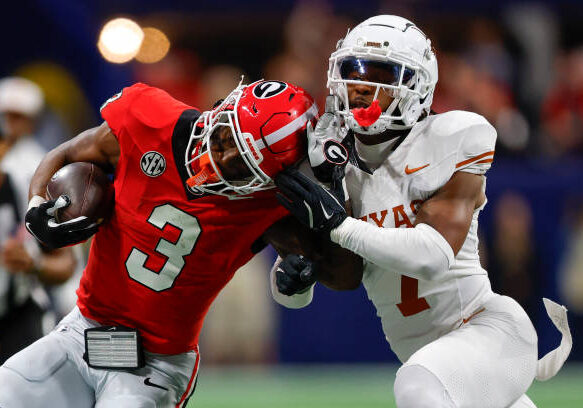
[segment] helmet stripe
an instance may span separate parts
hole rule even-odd
[[[264,138],[268,145],[272,145],[278,142],[296,131],[305,125],[306,122],[317,116],[318,110],[315,102],[309,109],[300,116],[288,124],[277,130],[265,136]],[[261,138],[254,141],[256,146],[258,150],[263,150],[266,146]]]

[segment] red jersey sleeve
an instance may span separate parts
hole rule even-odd
[[[142,83],[138,83],[123,89],[122,91],[108,99],[101,107],[101,115],[121,144],[129,138],[136,142],[136,137],[145,137],[153,130],[166,128],[173,125],[178,118],[175,112],[181,112],[186,109],[193,108],[173,98],[166,92],[158,88],[152,87]]]

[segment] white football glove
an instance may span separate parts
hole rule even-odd
[[[339,118],[335,113],[335,95],[329,95],[326,99],[325,113],[321,116],[314,129],[310,121],[307,126],[308,148],[308,154],[311,167],[316,178],[321,182],[326,183],[330,183],[334,167],[339,166],[344,166],[348,160],[348,150],[341,144],[346,134],[346,129],[341,127]]]

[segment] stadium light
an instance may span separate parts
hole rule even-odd
[[[154,63],[159,61],[167,55],[170,47],[170,42],[168,38],[161,30],[151,27],[143,27],[144,38],[138,53],[135,58],[140,62],[145,63]]]
[[[114,63],[124,63],[129,61],[136,56],[140,49],[144,37],[144,33],[140,26],[135,22],[126,18],[116,18],[106,23],[100,33],[98,44],[98,48],[103,57],[108,61]]]

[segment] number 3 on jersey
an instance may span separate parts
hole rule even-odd
[[[167,257],[166,261],[158,273],[145,267],[149,255],[141,250],[134,247],[126,261],[126,268],[130,278],[157,292],[163,291],[171,288],[184,267],[185,263],[184,257],[191,254],[201,232],[200,225],[197,218],[169,204],[165,204],[154,208],[148,220],[149,223],[162,231],[166,224],[170,224],[180,230],[180,234],[175,244],[160,237],[155,251]]]

